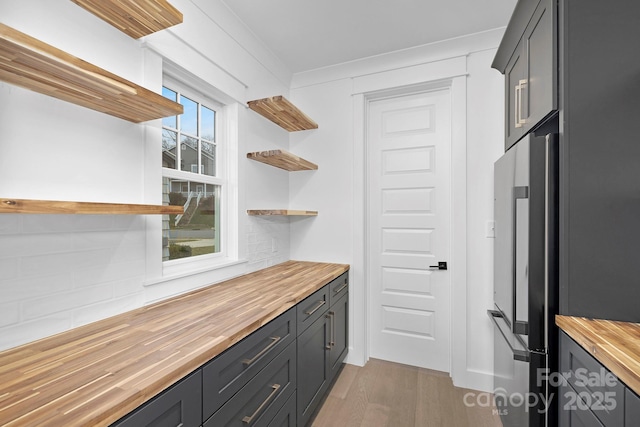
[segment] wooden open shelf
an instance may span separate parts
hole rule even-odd
[[[158,94],[100,68],[5,25],[0,23],[0,80],[31,90],[76,104],[136,123],[164,117],[182,114],[183,106]]]
[[[94,0],[70,0],[72,1],[131,37],[137,39],[183,22],[183,14],[165,0],[120,0],[116,1]]]
[[[247,210],[247,214],[253,216],[318,216],[318,211],[296,210],[288,210]]]
[[[319,169],[317,165],[286,151],[277,149],[279,150],[273,150],[258,152],[247,153],[247,158],[289,171],[315,170]]]
[[[248,102],[248,107],[290,132],[304,130],[317,129],[318,125],[290,102],[282,96],[271,97]]]
[[[131,204],[98,203],[92,202],[52,201],[38,200],[12,199],[0,198],[0,213],[35,214],[129,214],[133,215],[138,214],[181,214],[185,212],[182,206]]]

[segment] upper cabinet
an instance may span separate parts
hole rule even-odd
[[[319,125],[301,111],[294,105],[282,96],[271,97],[248,102],[248,107],[273,122],[290,132],[304,130],[317,129]]]
[[[183,14],[165,0],[121,0],[115,1],[93,0],[70,0],[102,19],[131,37],[136,39],[181,23],[183,22]]]
[[[183,109],[181,105],[147,89],[100,68],[5,25],[0,23],[0,80],[79,105],[136,123],[164,117],[182,114]]]
[[[542,0],[538,2],[518,2],[492,65],[505,75],[505,151],[523,136],[540,124],[558,108],[557,95],[557,14],[554,0]]]

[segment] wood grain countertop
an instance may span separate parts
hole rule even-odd
[[[573,339],[636,393],[640,395],[640,324],[616,321],[556,315],[556,322],[557,326]]]
[[[284,263],[96,322],[0,353],[0,426],[107,426],[136,408],[296,304],[349,269],[349,265],[293,261]]]

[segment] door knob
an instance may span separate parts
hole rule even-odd
[[[440,261],[439,260],[438,265],[433,265],[429,266],[429,269],[436,270],[446,270],[448,269],[447,264],[447,262]]]

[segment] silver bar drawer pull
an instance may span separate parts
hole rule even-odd
[[[254,358],[249,359],[245,359],[241,362],[247,367],[251,365],[264,354],[267,352],[281,340],[281,337],[277,336],[275,337],[270,337],[271,341],[268,345],[253,357]]]
[[[316,312],[318,310],[324,305],[326,304],[326,301],[324,300],[321,300],[317,301],[317,304],[313,309],[305,311],[304,314],[305,314],[309,316]]]
[[[274,397],[277,393],[281,385],[277,384],[273,384],[271,387],[273,390],[265,400],[255,411],[251,416],[245,416],[241,421],[246,424],[250,424],[253,420],[264,408]]]
[[[334,293],[337,294],[341,292],[343,290],[348,287],[348,282],[346,282],[338,289],[334,290]]]

